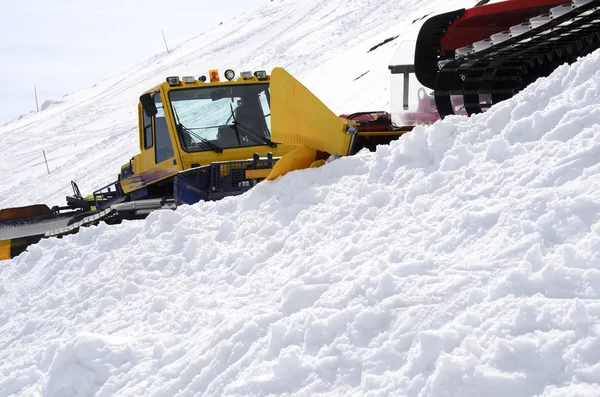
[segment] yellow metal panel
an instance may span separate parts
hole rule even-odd
[[[140,151],[141,152],[144,148],[144,140],[143,111],[142,107],[141,102],[138,102],[138,143]]]
[[[309,168],[316,159],[317,151],[314,149],[304,147],[300,147],[295,150],[285,155],[274,165],[273,169],[266,179],[269,180],[273,180],[280,176],[284,175],[287,173],[295,170]]]
[[[257,179],[261,178],[265,178],[269,175],[272,170],[273,169],[260,169],[256,170],[246,170],[245,174],[246,178]]]
[[[0,260],[4,260],[11,259],[11,254],[10,250],[11,244],[11,240],[0,240]]]
[[[274,68],[271,75],[271,107],[272,141],[279,142],[310,148],[331,154],[348,155],[351,140],[351,136],[346,134],[347,121],[341,119],[329,109],[311,92],[292,76],[282,68]]]

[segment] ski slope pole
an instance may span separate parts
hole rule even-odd
[[[48,174],[50,174],[49,168],[47,160],[45,153],[45,150],[43,150],[43,154],[45,162],[47,169]]]
[[[169,53],[169,48],[168,48],[164,32],[164,30],[160,31],[162,32],[162,34],[165,46],[167,53],[168,55]]]
[[[36,112],[39,112],[38,100],[37,95],[37,89],[35,83],[34,86],[34,91],[36,106]]]

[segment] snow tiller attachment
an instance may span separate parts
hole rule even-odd
[[[475,114],[486,110],[494,104],[511,97],[538,78],[547,76],[560,65],[572,62],[600,48],[600,0],[575,0],[568,2],[561,0],[509,0],[468,9],[463,9],[435,16],[426,21],[422,27],[417,40],[414,62],[414,73],[421,84],[434,91],[435,106],[441,117],[454,114]]]
[[[81,220],[99,213],[111,204],[119,201],[122,196],[113,186],[99,189],[87,198],[82,196],[76,183],[72,181],[73,195],[66,197],[66,206],[55,206],[51,208],[44,204],[38,204],[22,207],[9,208],[0,210],[0,260],[9,259],[18,255],[30,245],[35,244],[45,237],[50,236],[51,231],[62,230]]]

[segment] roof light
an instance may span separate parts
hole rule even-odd
[[[267,75],[266,71],[260,70],[262,71],[255,71],[254,76],[255,76],[259,79],[257,80],[265,80],[267,79]]]
[[[231,69],[227,69],[224,74],[226,79],[230,81],[234,79],[235,77],[235,72]]]
[[[166,82],[171,86],[176,86],[180,84],[180,80],[178,76],[169,76],[171,77],[167,77]]]
[[[211,69],[210,71],[209,69],[210,82],[219,82],[220,80],[219,74],[217,69]]]
[[[189,83],[193,83],[195,82],[195,78],[192,76],[183,76],[182,79],[183,82],[189,84]]]
[[[200,80],[202,82],[206,82],[207,78],[207,77],[203,75],[199,77],[198,80]]]
[[[252,72],[250,71],[243,71],[245,72],[241,72],[240,75],[243,79],[250,79],[252,76]]]

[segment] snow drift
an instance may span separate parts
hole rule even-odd
[[[599,115],[600,51],[571,66],[566,66],[485,114],[468,118],[452,117],[429,128],[418,128],[394,144],[330,163],[325,167],[297,172],[270,183],[264,183],[243,196],[152,214],[146,221],[90,228],[61,240],[46,240],[0,268],[3,283],[0,307],[1,371],[0,389],[7,395],[135,395],[158,396],[336,395],[479,396],[596,396],[600,379],[598,324],[600,317],[600,135]]]
[[[243,196],[154,213],[144,221],[89,228],[61,240],[47,239],[0,267],[0,396],[265,396],[269,395],[462,396],[598,396],[600,387],[600,100],[600,51],[570,66],[565,66],[485,114],[470,118],[452,117],[427,128],[420,127],[393,144],[333,162],[321,168],[295,172],[274,182],[264,182]]]

